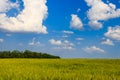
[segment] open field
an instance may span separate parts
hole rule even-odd
[[[120,59],[0,59],[0,80],[120,80]]]

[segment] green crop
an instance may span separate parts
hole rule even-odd
[[[0,80],[120,80],[120,60],[118,59],[0,59]]]

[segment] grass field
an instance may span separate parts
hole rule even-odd
[[[120,59],[0,59],[0,80],[120,80]]]

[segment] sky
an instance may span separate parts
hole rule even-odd
[[[8,50],[12,51],[13,50],[19,50],[21,51],[28,50],[47,53],[59,56],[63,58],[120,58],[120,0],[0,0],[0,51]]]

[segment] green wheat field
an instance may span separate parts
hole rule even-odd
[[[120,59],[0,59],[0,80],[120,80]]]

